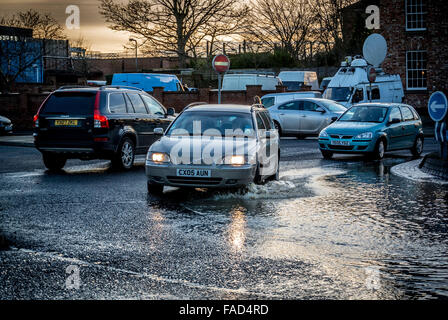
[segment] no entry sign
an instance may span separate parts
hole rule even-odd
[[[224,73],[228,71],[230,67],[230,61],[228,57],[225,55],[222,54],[215,56],[212,62],[212,65],[214,69],[217,73]]]
[[[376,75],[376,71],[374,67],[369,67],[367,70],[368,81],[371,83],[375,82],[377,74]]]

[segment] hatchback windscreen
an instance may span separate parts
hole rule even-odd
[[[262,104],[263,104],[265,108],[269,108],[275,104],[275,98],[273,97],[267,97],[262,99],[261,98]]]
[[[58,92],[51,95],[45,104],[41,112],[41,113],[46,114],[52,114],[75,115],[93,115],[94,105],[96,96],[96,92]]]
[[[195,111],[191,112],[186,112],[179,116],[172,125],[166,135],[177,136],[189,135],[220,136],[233,136],[250,137],[254,136],[254,129],[251,114],[227,112],[218,112],[214,111],[210,112],[200,111]]]
[[[376,122],[380,123],[383,122],[387,113],[387,107],[365,106],[355,106],[351,108],[344,114],[341,117],[338,121],[362,122]]]
[[[340,102],[344,102],[348,101],[351,95],[351,89],[348,87],[328,87],[324,93],[323,98]]]
[[[348,109],[347,108],[340,104],[329,101],[322,101],[322,104],[331,112],[336,112],[336,113],[344,112]]]

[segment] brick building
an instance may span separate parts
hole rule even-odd
[[[380,9],[380,29],[371,31],[382,34],[386,39],[388,46],[388,54],[382,65],[385,72],[400,75],[403,82],[403,87],[405,91],[405,102],[415,106],[421,110],[420,112],[426,112],[427,102],[431,93],[438,90],[448,90],[448,20],[447,16],[448,10],[448,0],[375,0],[374,2]],[[349,11],[356,12],[366,18],[365,8],[373,3],[369,1],[362,0],[347,8]],[[346,26],[354,23],[346,20]],[[347,32],[344,37],[351,36]],[[350,39],[343,39],[349,42]]]

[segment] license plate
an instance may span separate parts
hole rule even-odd
[[[350,146],[350,141],[344,141],[332,140],[331,143],[331,145],[344,146]]]
[[[67,120],[63,119],[65,120],[55,120],[54,124],[56,125],[54,126],[78,126],[78,120]]]
[[[177,176],[186,177],[211,177],[211,170],[195,169],[177,169]]]

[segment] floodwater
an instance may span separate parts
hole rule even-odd
[[[235,261],[260,261],[264,264],[275,261],[267,274],[260,275],[258,283],[252,283],[252,289],[258,292],[269,292],[275,297],[300,299],[313,298],[346,299],[395,299],[448,298],[448,191],[446,186],[429,183],[418,183],[389,174],[390,167],[403,161],[398,159],[387,159],[380,162],[321,161],[281,162],[281,181],[272,181],[263,186],[251,185],[245,190],[234,192],[198,190],[187,191],[173,188],[166,189],[163,201],[148,200],[148,205],[157,208],[158,219],[169,221],[184,232],[216,239],[218,248],[224,247]],[[257,266],[251,265],[256,273]]]

